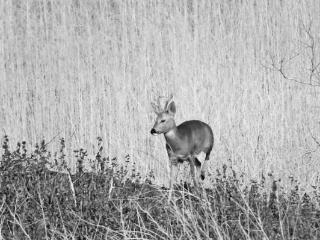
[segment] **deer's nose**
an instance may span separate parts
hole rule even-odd
[[[151,134],[155,134],[156,132],[156,131],[153,127],[150,132]]]

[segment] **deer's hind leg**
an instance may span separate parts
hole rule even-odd
[[[195,173],[195,177],[199,184],[199,181],[201,172],[201,168],[203,160],[202,161],[200,157],[202,156],[196,156],[194,157]]]
[[[211,151],[210,151],[206,153],[205,159],[202,165],[200,176],[203,181],[205,179],[205,175],[207,170],[207,164],[209,160],[210,154]]]

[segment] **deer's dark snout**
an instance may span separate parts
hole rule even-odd
[[[156,131],[153,127],[150,132],[152,134],[156,134]]]

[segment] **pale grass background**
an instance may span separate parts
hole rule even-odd
[[[319,56],[320,2],[316,0],[311,1],[237,1],[139,1],[135,1],[19,0],[0,0],[0,135],[8,134],[13,146],[17,141],[26,140],[32,144],[44,138],[48,141],[57,136],[48,147],[57,151],[58,139],[64,136],[70,156],[73,149],[82,147],[92,152],[96,145],[96,137],[100,136],[104,139],[106,156],[122,158],[129,153],[143,174],[153,169],[158,183],[166,182],[167,176],[167,160],[163,137],[154,137],[149,134],[155,117],[149,102],[156,96],[174,93],[177,109],[177,123],[190,119],[199,119],[209,123],[212,127],[215,135],[215,145],[211,160],[210,172],[223,163],[232,164],[237,171],[246,173],[248,177],[256,178],[263,172],[273,171],[283,177],[293,174],[304,183],[315,183],[320,169],[318,148],[312,137],[320,138],[320,105],[319,88],[295,83],[284,79],[279,72],[270,69],[272,56],[277,62],[283,57],[301,54],[285,65],[288,75],[308,81],[311,54],[305,44],[310,40],[302,26],[311,26],[311,32],[315,40],[316,61],[320,61]],[[68,158],[71,166],[75,165],[74,158]]]

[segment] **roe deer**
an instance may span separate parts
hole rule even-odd
[[[176,127],[174,117],[176,110],[172,95],[166,102],[164,108],[161,109],[159,97],[157,104],[152,103],[153,108],[157,116],[155,123],[150,133],[153,135],[164,134],[166,142],[166,149],[169,157],[170,173],[170,190],[172,190],[173,184],[173,177],[176,182],[178,164],[184,161],[188,161],[190,165],[190,170],[193,180],[195,186],[198,186],[198,177],[195,176],[195,167],[197,167],[197,172],[201,169],[201,179],[204,181],[207,162],[209,159],[210,153],[212,149],[214,141],[213,133],[211,127],[207,124],[198,120],[194,120],[186,121]],[[199,155],[205,153],[205,159],[201,168],[201,161],[198,160]]]

